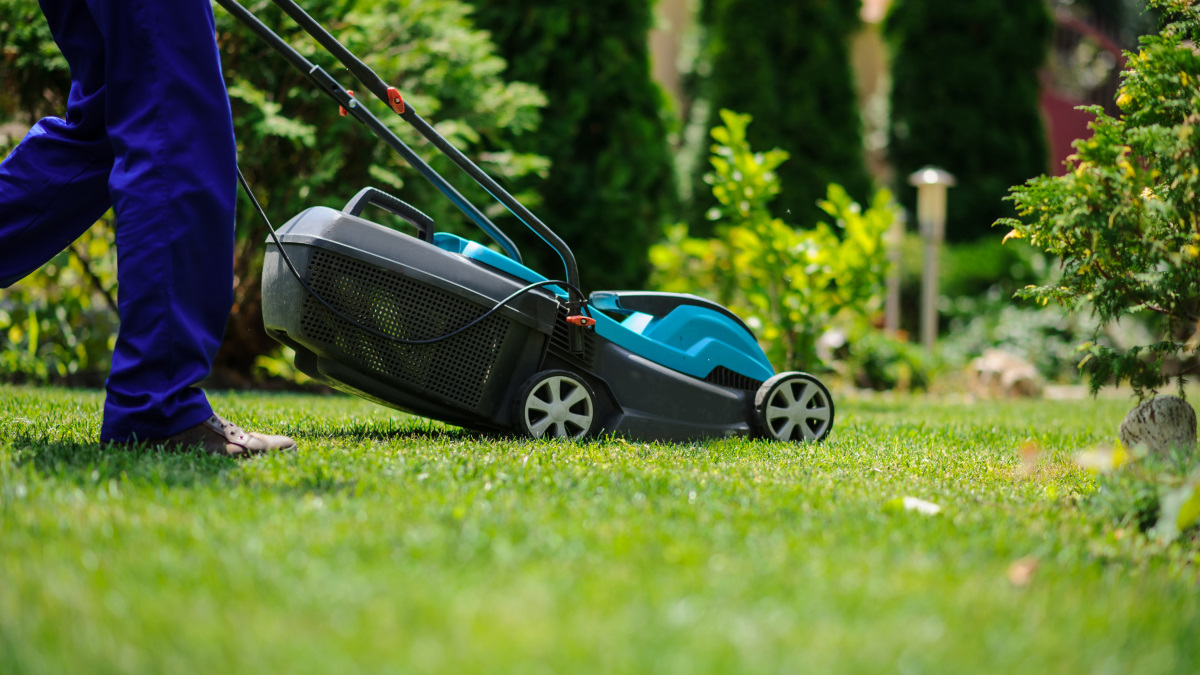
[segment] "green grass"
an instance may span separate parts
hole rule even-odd
[[[1096,481],[1072,465],[1072,451],[1113,437],[1128,400],[959,404],[914,400],[842,402],[834,435],[818,448],[734,440],[692,445],[649,445],[613,440],[579,444],[485,439],[342,396],[214,394],[217,409],[249,429],[293,434],[301,445],[298,454],[245,461],[104,449],[97,443],[101,398],[98,393],[0,387],[0,673],[263,672],[999,672],[1192,673],[1200,671],[1200,603],[1193,546],[1159,549],[1140,535],[1100,523],[1085,502]],[[907,495],[941,504],[937,517],[888,509],[887,502]],[[1030,476],[1021,472],[1017,449],[1031,438],[1042,448],[1041,464]],[[1031,555],[1040,562],[1028,586],[1011,583],[1009,565]]]

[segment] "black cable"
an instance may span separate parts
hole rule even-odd
[[[546,280],[533,283],[519,289],[498,302],[495,306],[480,316],[464,325],[446,334],[428,339],[416,340],[403,339],[381,332],[354,319],[341,312],[313,290],[302,277],[287,254],[283,244],[265,212],[250,188],[239,166],[237,170],[239,182],[267,227],[286,265],[292,274],[307,292],[333,314],[355,327],[376,337],[396,343],[408,345],[424,345],[436,343],[453,337],[466,331],[485,320],[504,306],[523,294],[544,286],[558,285],[568,287],[583,296],[582,291],[568,282],[556,280]],[[583,311],[587,312],[586,305]]]

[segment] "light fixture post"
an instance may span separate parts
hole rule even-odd
[[[917,188],[918,196],[917,217],[924,244],[924,259],[922,281],[921,316],[921,339],[927,353],[931,353],[937,338],[937,306],[939,286],[938,254],[945,235],[947,189],[957,184],[955,178],[944,170],[928,165],[910,175],[909,183]]]

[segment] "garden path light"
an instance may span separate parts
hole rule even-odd
[[[909,183],[917,188],[918,194],[917,216],[921,234],[925,243],[922,279],[921,314],[921,338],[927,352],[932,352],[937,335],[938,270],[937,254],[945,235],[947,188],[956,185],[955,177],[940,168],[927,166],[909,175]]]

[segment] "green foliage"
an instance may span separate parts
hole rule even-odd
[[[711,164],[715,171],[707,177],[718,205],[710,215],[717,222],[715,239],[689,238],[686,224],[669,227],[667,241],[653,248],[650,256],[658,271],[656,282],[663,291],[706,292],[746,318],[749,324],[759,329],[769,357],[784,369],[817,369],[822,365],[816,351],[817,339],[837,321],[862,321],[879,307],[887,264],[882,237],[896,216],[889,192],[880,190],[864,212],[839,185],[829,185],[827,197],[818,204],[835,225],[819,223],[812,229],[800,230],[771,215],[769,204],[782,188],[776,170],[789,156],[782,150],[754,153],[746,136],[751,117],[724,110],[720,113],[725,126],[714,128]]]
[[[653,23],[653,3],[642,0],[611,0],[601,3],[578,0],[556,0],[531,3],[514,0],[473,0],[476,24],[490,31],[508,65],[505,75],[509,80],[534,83],[548,97],[538,134],[515,140],[514,146],[551,159],[549,174],[513,183],[541,196],[541,206],[534,212],[562,236],[579,260],[581,277],[587,288],[641,287],[648,273],[647,249],[674,215],[677,198],[667,132],[669,124],[664,96],[650,76],[647,34]],[[554,251],[539,243],[522,248],[536,268],[553,277],[563,268]],[[508,228],[535,242],[515,220],[507,219]]]
[[[847,362],[849,376],[858,388],[880,391],[889,390],[914,391],[927,389],[931,379],[931,365],[922,346],[916,343],[891,337],[878,330],[866,329],[851,337]]]
[[[0,124],[20,114],[31,121],[51,113],[63,114],[70,81],[69,67],[54,43],[50,31],[35,0],[0,0]]]
[[[1061,310],[1014,306],[1008,296],[994,291],[975,298],[960,298],[949,303],[949,328],[939,343],[940,357],[948,367],[962,367],[989,349],[996,348],[1018,355],[1032,364],[1050,382],[1078,382],[1078,364],[1084,356],[1077,347],[1081,339],[1086,339],[1091,330],[1078,317]]]
[[[1007,298],[1027,284],[1050,278],[1054,273],[1044,254],[1020,242],[1003,242],[998,238],[987,238],[981,240],[948,244],[939,249],[939,288],[941,295],[956,299],[977,297],[995,288]],[[906,256],[906,261],[912,266],[911,273],[918,282],[922,263],[921,255]],[[906,244],[914,247],[914,253],[921,253],[924,242],[918,233],[909,233]]]
[[[1127,449],[1118,444],[1114,449],[1091,449],[1081,454],[1079,462],[1098,472],[1095,491],[1087,496],[1085,506],[1103,528],[1147,533],[1165,543],[1170,543],[1182,535],[1200,543],[1200,532],[1195,531],[1197,510],[1200,505],[1200,458],[1193,448],[1173,448],[1167,453],[1146,453],[1144,448]]]
[[[217,7],[217,31],[231,99],[241,167],[276,226],[310,205],[341,206],[365,184],[385,188],[433,216],[440,228],[479,236],[453,206],[400,159],[359,125],[338,115],[338,107],[246,28]],[[398,87],[409,102],[466,153],[499,178],[512,179],[545,169],[545,159],[513,150],[509,139],[536,127],[544,97],[531,85],[505,82],[500,75],[505,66],[484,32],[473,28],[467,18],[468,6],[454,0],[350,0],[334,3],[310,3],[306,8],[386,81]],[[66,66],[50,37],[35,0],[0,0],[0,42],[4,66],[0,96],[0,124],[13,118],[28,125],[43,114],[63,114],[68,83]],[[238,211],[235,265],[235,305],[214,371],[227,383],[239,383],[255,371],[257,358],[280,348],[262,329],[259,286],[265,227],[244,197]],[[359,98],[481,208],[494,202],[400,119],[368,96]],[[350,89],[356,88],[351,76],[270,3],[257,2],[252,9],[310,59],[321,65]],[[51,283],[45,276],[20,283],[45,297],[51,307],[67,300],[36,285]],[[369,215],[401,227],[380,211]]]
[[[114,293],[116,282],[116,256],[112,244],[111,217],[107,217],[25,281],[6,290],[0,299],[0,382],[68,383],[77,386],[100,386],[109,367],[117,329]]]
[[[1189,537],[1191,541],[1200,543],[1200,466],[1179,486],[1165,490],[1161,498],[1161,506],[1153,534],[1163,542],[1172,542],[1182,537]]]
[[[749,139],[754,147],[782,147],[797,159],[779,169],[780,193],[771,213],[808,228],[826,216],[817,206],[830,183],[842,184],[856,200],[868,197],[870,182],[864,162],[860,120],[849,53],[849,38],[860,25],[860,0],[790,0],[770,3],[759,0],[705,0],[701,16],[706,35],[702,58],[708,74],[698,85],[697,96],[706,102],[709,113],[704,129],[719,125],[718,110],[726,108],[747,112],[757,121]],[[693,199],[696,204],[690,222],[697,232],[707,233],[702,214],[711,206],[705,190],[695,189]],[[693,182],[699,186],[708,163],[699,161]]]
[[[1083,357],[1076,345],[1092,336],[1092,327],[1081,317],[1057,308],[1045,308],[1033,302],[1013,303],[1012,294],[1030,283],[1052,284],[1059,275],[1044,254],[1023,243],[1014,241],[1003,243],[998,238],[946,245],[939,256],[941,269],[939,311],[943,323],[938,353],[944,366],[960,369],[989,348],[998,348],[1019,355],[1034,365],[1042,376],[1053,382],[1074,382],[1078,380],[1078,363]],[[919,266],[920,256],[918,252],[911,263]],[[913,286],[919,284],[919,278],[913,278]],[[1113,340],[1104,335],[1107,344]]]
[[[948,244],[938,252],[939,278],[939,336],[936,366],[941,372],[958,371],[989,349],[996,348],[1020,355],[1029,362],[1050,382],[1073,383],[1080,381],[1078,365],[1083,356],[1077,346],[1090,338],[1111,346],[1134,344],[1145,332],[1140,322],[1129,321],[1111,327],[1098,337],[1087,318],[1057,307],[1044,307],[1032,301],[1013,302],[1012,295],[1028,284],[1054,284],[1059,272],[1050,257],[1020,241],[1003,242],[998,238]],[[901,292],[901,328],[910,335],[917,335],[924,242],[917,233],[907,233],[901,244],[899,272]]]
[[[924,165],[937,165],[955,175],[959,183],[949,194],[946,237],[952,241],[970,240],[987,235],[992,222],[1011,213],[1002,200],[1008,187],[1047,170],[1047,150],[1038,105],[1039,88],[1038,71],[1044,59],[1051,23],[1045,0],[896,0],[887,18],[884,29],[892,48],[891,126],[889,132],[889,156],[901,180]],[[905,185],[900,194],[909,209],[915,208],[915,190]]]
[[[1200,212],[1197,197],[1200,179],[1200,59],[1192,44],[1200,35],[1200,7],[1177,1],[1152,0],[1152,5],[1177,14],[1159,35],[1143,38],[1140,52],[1131,54],[1117,101],[1123,113],[1115,120],[1095,107],[1094,137],[1076,142],[1069,173],[1060,177],[1040,177],[1013,188],[1011,197],[1020,217],[999,222],[1014,228],[1009,236],[1025,239],[1032,245],[1062,259],[1062,277],[1054,284],[1028,286],[1018,294],[1043,304],[1054,301],[1073,311],[1087,302],[1099,319],[1097,331],[1125,316],[1155,316],[1158,320],[1158,341],[1121,350],[1098,344],[1084,344],[1090,355],[1086,362],[1093,393],[1107,383],[1128,381],[1141,397],[1167,383],[1161,367],[1166,358],[1186,356],[1197,348],[1189,339],[1200,316]]]

